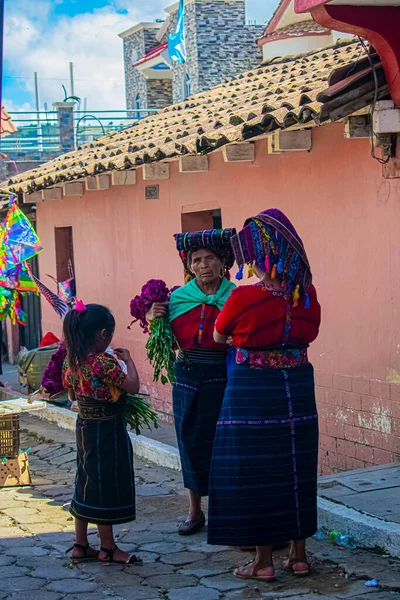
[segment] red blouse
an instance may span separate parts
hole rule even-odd
[[[273,291],[258,284],[251,286],[242,286],[233,290],[217,319],[216,326],[217,332],[222,335],[233,335],[233,346],[247,348],[266,348],[283,342],[286,317],[286,307],[287,303],[284,295],[280,292]],[[304,297],[299,298],[298,307],[291,307],[291,326],[287,344],[308,344],[314,341],[318,335],[321,315],[320,306],[318,302],[315,288],[311,286],[309,290],[310,308],[304,308]]]
[[[205,305],[204,313],[204,317],[201,318],[203,307],[199,306],[178,317],[171,322],[171,328],[173,333],[177,340],[179,345],[182,350],[187,350],[202,347],[200,348],[220,350],[226,349],[226,345],[216,344],[213,338],[213,334],[216,320],[221,311],[214,305]],[[201,340],[201,345],[199,342],[199,333],[201,323],[203,324]]]

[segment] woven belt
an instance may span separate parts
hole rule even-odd
[[[241,348],[236,348],[236,355],[235,359],[237,364],[248,364],[250,368],[261,369],[261,368],[274,369],[285,369],[296,368],[308,364],[308,357],[307,348],[297,349],[262,350],[249,350]]]
[[[200,348],[195,348],[193,349],[180,351],[177,358],[178,363],[210,364],[222,364],[226,363],[226,359],[227,351],[223,350],[208,349]]]
[[[97,420],[115,418],[121,413],[122,405],[118,402],[98,401],[91,399],[78,397],[77,399],[79,410],[79,418],[86,420]]]

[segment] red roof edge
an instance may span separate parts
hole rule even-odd
[[[294,9],[296,13],[301,13],[308,12],[312,9],[320,5],[326,4],[330,2],[332,0],[294,0]]]
[[[168,46],[167,42],[157,46],[152,49],[145,55],[140,59],[134,63],[133,62],[133,67],[139,66],[141,64],[159,55],[165,50],[166,50]]]
[[[264,34],[269,33],[272,31],[274,31],[278,24],[281,18],[289,5],[291,0],[281,0],[280,4],[279,5],[268,23],[268,24],[264,32]]]

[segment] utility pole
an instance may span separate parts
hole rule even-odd
[[[34,76],[35,96],[36,103],[37,121],[37,127],[38,147],[39,151],[42,151],[43,147],[42,146],[42,134],[41,130],[40,113],[39,92],[38,81],[37,72],[34,72]]]
[[[74,93],[74,77],[73,62],[70,62],[69,64],[70,78],[70,95],[72,96],[76,95]]]
[[[1,117],[2,95],[2,90],[3,68],[3,50],[4,28],[4,0],[0,0],[0,131],[1,129]],[[0,371],[1,369],[1,361],[0,363]]]
[[[1,130],[1,117],[2,109],[1,111],[2,103],[2,90],[3,68],[3,50],[4,28],[4,0],[0,0],[0,132]],[[4,323],[0,322],[0,374],[3,374],[2,362],[3,350],[3,324]]]

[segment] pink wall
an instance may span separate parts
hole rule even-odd
[[[265,139],[256,143],[255,163],[224,163],[220,152],[209,155],[209,173],[179,174],[177,162],[171,162],[171,179],[159,182],[160,200],[146,200],[140,169],[136,186],[115,188],[102,192],[87,192],[84,197],[40,204],[37,208],[38,228],[45,250],[40,259],[40,274],[55,273],[54,226],[72,226],[78,294],[84,301],[105,303],[113,310],[118,324],[115,343],[129,347],[138,363],[144,385],[155,398],[156,408],[170,413],[170,391],[166,388],[157,390],[152,383],[143,348],[145,339],[138,325],[128,332],[130,299],[148,278],[163,278],[172,286],[182,282],[182,269],[174,247],[173,233],[181,229],[181,212],[221,209],[224,227],[240,227],[245,218],[274,205],[287,213],[298,229],[306,245],[323,311],[322,333],[310,353],[317,370],[318,396],[321,414],[322,468],[326,471],[388,462],[400,454],[400,404],[398,400],[400,385],[373,382],[400,379],[400,320],[397,313],[400,302],[400,180],[383,180],[381,166],[371,158],[368,140],[344,140],[342,123],[313,129],[313,151],[268,155]],[[50,307],[43,301],[43,329],[59,333],[60,323]]]

